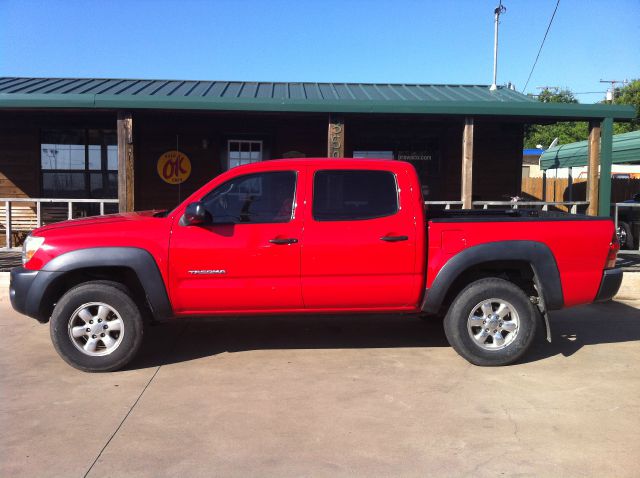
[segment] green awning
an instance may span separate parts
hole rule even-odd
[[[540,166],[542,170],[571,167],[586,166],[588,162],[588,141],[582,141],[559,146],[549,149],[542,154],[540,158]],[[612,155],[612,162],[615,164],[628,163],[640,163],[640,131],[634,131],[613,136]]]

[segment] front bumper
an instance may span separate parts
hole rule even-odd
[[[47,322],[49,319],[48,315],[41,306],[45,295],[54,279],[60,274],[59,272],[37,271],[29,270],[22,267],[16,267],[11,270],[10,277],[10,299],[12,307],[18,312],[33,318],[43,323]]]
[[[600,286],[594,302],[604,302],[612,299],[617,293],[621,285],[623,274],[622,270],[618,268],[608,269],[604,271]]]

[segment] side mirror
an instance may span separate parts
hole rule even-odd
[[[182,218],[182,225],[189,226],[194,226],[199,225],[210,224],[212,221],[211,215],[209,213],[205,208],[203,202],[195,202],[188,205]]]

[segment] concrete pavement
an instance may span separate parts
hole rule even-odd
[[[0,476],[355,476],[639,476],[640,466],[640,309],[635,307],[638,288],[626,281],[625,301],[581,307],[552,314],[553,344],[546,344],[541,333],[534,350],[521,365],[499,368],[478,368],[465,363],[447,344],[440,324],[394,316],[255,318],[181,322],[150,328],[142,354],[129,370],[110,374],[87,374],[74,370],[57,357],[49,339],[48,328],[12,311],[3,285],[0,302]]]

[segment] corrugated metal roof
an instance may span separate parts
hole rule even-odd
[[[559,146],[549,149],[543,153],[540,159],[540,166],[542,170],[559,168],[583,166],[587,165],[588,159],[588,141],[581,141]],[[634,131],[613,136],[612,149],[612,163],[635,163],[640,162],[640,131]]]
[[[66,108],[223,110],[390,113],[509,115],[595,118],[600,117],[633,118],[633,109],[622,106],[602,105],[544,104],[505,86],[491,92],[488,85],[400,84],[284,82],[201,81],[79,78],[34,78],[0,77],[0,108]]]
[[[0,94],[75,94],[137,96],[220,98],[261,98],[291,100],[337,100],[356,101],[385,100],[418,101],[533,101],[530,97],[504,87],[492,92],[487,85],[436,85],[402,84],[275,82],[203,81],[150,80],[45,78],[1,78],[0,83]]]

